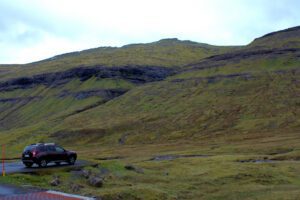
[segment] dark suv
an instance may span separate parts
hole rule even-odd
[[[57,163],[55,164],[59,166],[61,162],[66,162],[70,164],[70,165],[74,165],[77,158],[77,156],[76,152],[70,151],[68,151],[57,145],[53,143],[39,143],[35,144],[32,144],[26,147],[25,148],[22,155],[22,160],[23,164],[27,167],[31,167],[33,164],[37,164],[41,167],[46,167],[48,163],[53,162]]]

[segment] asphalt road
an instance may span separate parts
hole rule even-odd
[[[48,190],[36,188],[34,188],[27,186],[20,187],[11,185],[1,184],[0,187],[0,200],[24,199],[33,200],[37,199],[50,200],[89,200],[94,198],[91,198],[70,194],[63,193],[55,191]],[[55,165],[55,163],[49,163],[47,167],[43,168],[40,168],[36,165],[34,165],[30,168],[26,168],[21,161],[13,162],[5,162],[5,170],[7,175],[15,173],[32,173],[50,169],[53,170],[65,168],[71,169],[75,168],[79,168],[85,166],[93,164],[87,161],[81,160],[77,160],[75,165],[70,165],[66,163],[61,163],[61,165]]]
[[[44,190],[39,189],[31,188],[18,187],[10,185],[0,185],[0,198],[1,200],[4,196],[8,196],[24,194],[36,192],[40,192]]]
[[[34,165],[30,168],[26,168],[21,161],[13,162],[9,162],[5,163],[5,170],[6,174],[19,173],[28,173],[40,171],[44,170],[64,168],[74,168],[83,167],[89,165],[93,164],[92,163],[87,161],[81,160],[77,160],[75,164],[76,165],[70,165],[66,163],[61,163],[61,165],[55,165],[55,163],[49,163],[47,167],[43,168],[40,168],[36,165]]]
[[[94,200],[94,198],[91,198],[77,195],[64,193],[56,191],[27,187],[20,187],[9,185],[0,185],[0,200],[52,200]]]

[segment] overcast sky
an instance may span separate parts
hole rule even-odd
[[[190,40],[217,45],[243,45],[249,43],[255,38],[270,32],[294,26],[300,25],[300,0],[295,0],[0,0],[0,63],[27,63],[47,58],[62,53],[102,46],[120,46],[131,43],[143,43],[155,41],[164,38],[178,38],[184,40]]]

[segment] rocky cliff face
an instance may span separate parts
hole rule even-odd
[[[80,81],[85,81],[95,76],[98,79],[122,79],[131,82],[135,84],[143,84],[149,82],[160,81],[171,75],[176,71],[170,68],[156,67],[146,67],[132,66],[114,67],[110,67],[94,66],[92,67],[81,67],[59,72],[50,73],[42,74],[35,75],[31,77],[20,77],[15,79],[11,79],[0,83],[0,91],[8,91],[16,89],[24,89],[33,87],[39,85],[43,85],[48,86],[55,87],[59,85],[68,83],[70,81],[75,78],[80,79]]]
[[[0,110],[2,114],[0,119],[0,123],[4,129],[10,128],[17,125],[9,122],[12,118],[23,118],[19,122],[24,121],[21,123],[17,123],[21,126],[25,125],[30,119],[23,112],[24,109],[33,109],[30,107],[37,107],[34,109],[42,109],[34,105],[39,105],[43,107],[43,104],[48,104],[49,99],[59,104],[64,104],[65,101],[72,101],[64,106],[67,111],[62,116],[68,116],[94,108],[124,94],[134,87],[148,83],[163,80],[167,77],[175,74],[175,70],[171,68],[144,66],[125,66],[115,67],[93,66],[91,67],[79,67],[63,71],[50,73],[39,74],[31,76],[14,78],[0,82]],[[50,115],[46,110],[42,117],[46,119],[51,118],[63,110],[53,109]],[[55,107],[55,103],[54,104],[49,107]]]

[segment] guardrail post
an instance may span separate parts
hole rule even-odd
[[[3,144],[2,147],[2,175],[4,178],[5,174],[5,144]]]

